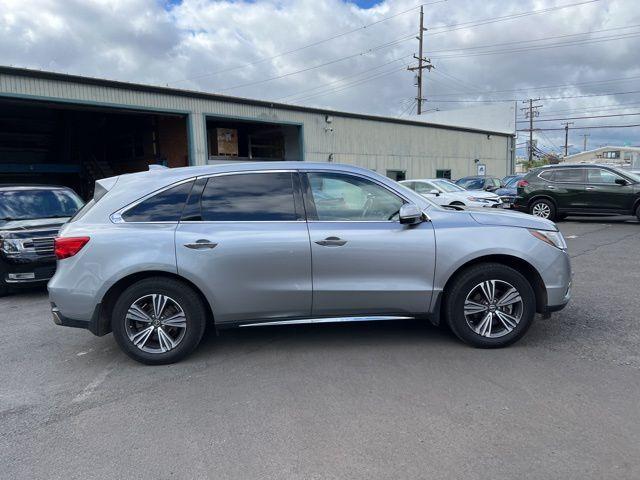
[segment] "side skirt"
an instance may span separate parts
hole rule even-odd
[[[251,323],[244,323],[236,325],[239,327],[253,327],[277,325],[313,324],[328,323],[333,323],[374,321],[406,320],[416,318],[411,316],[356,316],[352,317],[341,317],[319,318],[309,318],[288,320],[272,321],[263,321]]]

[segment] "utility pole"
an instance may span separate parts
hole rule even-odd
[[[591,135],[589,134],[582,134],[583,138],[584,136],[583,145],[583,151],[586,151],[587,149],[587,138]]]
[[[565,153],[565,158],[568,154],[568,139],[569,125],[573,125],[575,123],[573,122],[565,122],[561,124],[565,126],[565,145],[564,149]]]
[[[418,66],[406,68],[410,71],[418,71],[417,75],[418,79],[417,84],[417,113],[419,116],[422,112],[422,102],[424,101],[423,94],[423,70],[426,69],[429,71],[434,67],[431,62],[431,60],[424,57],[423,54],[423,33],[427,30],[424,26],[424,20],[423,6],[420,7],[419,37],[416,37],[419,42],[419,56],[413,55],[414,59],[418,60]]]
[[[539,116],[539,112],[538,109],[544,105],[534,105],[534,102],[540,101],[540,97],[535,99],[531,99],[525,100],[522,102],[529,105],[520,109],[524,112],[525,118],[529,118],[529,133],[528,156],[528,161],[530,165],[533,160],[533,154],[534,150],[533,141],[533,118]]]

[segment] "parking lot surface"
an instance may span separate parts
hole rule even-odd
[[[118,350],[111,335],[98,338],[85,331],[54,326],[44,291],[27,292],[0,299],[0,321],[3,331],[0,347],[0,477],[10,479],[167,478],[292,478],[296,479],[395,478],[481,479],[546,478],[640,479],[640,294],[640,224],[633,218],[562,221],[559,225],[567,239],[574,269],[573,300],[567,308],[546,321],[539,317],[523,341],[505,350],[478,350],[463,345],[447,332],[416,321],[250,328],[207,334],[196,353],[180,364],[152,368],[135,363]]]

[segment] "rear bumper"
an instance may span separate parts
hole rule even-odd
[[[61,314],[59,309],[55,303],[51,302],[51,312],[53,321],[56,325],[74,328],[79,328],[88,330],[95,335],[101,336],[107,333],[102,331],[100,323],[100,304],[98,304],[94,313],[89,320],[72,319]]]

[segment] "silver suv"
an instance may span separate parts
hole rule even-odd
[[[266,162],[155,170],[96,181],[95,196],[62,230],[54,245],[59,267],[48,285],[54,322],[59,325],[86,328],[100,337],[112,331],[118,344],[131,358],[147,364],[177,362],[196,348],[207,326],[227,327],[365,320],[420,318],[447,324],[460,339],[477,347],[500,347],[513,343],[528,330],[536,312],[545,314],[563,308],[570,298],[570,265],[563,237],[551,221],[511,211],[451,211],[372,171],[345,165],[299,162]]]

